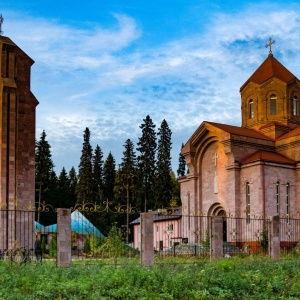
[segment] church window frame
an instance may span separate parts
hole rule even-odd
[[[270,115],[274,115],[277,114],[277,98],[276,94],[272,94],[270,97]]]
[[[278,217],[280,213],[280,181],[277,181],[276,184],[276,211]]]
[[[297,116],[298,114],[298,100],[296,95],[294,95],[292,102],[293,100],[293,116]]]
[[[248,119],[253,119],[254,117],[254,104],[252,99],[250,99],[248,105],[249,113],[248,117],[250,118]]]
[[[249,182],[246,182],[246,223],[249,224],[250,224],[250,209],[251,201],[250,186]]]

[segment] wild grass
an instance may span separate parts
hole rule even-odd
[[[106,265],[101,261],[88,264],[81,262],[73,263],[70,268],[57,268],[54,263],[43,262],[43,263],[14,264],[4,261],[0,262],[0,299],[14,299],[18,300],[29,299],[37,300],[42,299],[131,299],[146,300],[167,299],[300,299],[300,258],[284,259],[278,262],[273,262],[265,258],[251,257],[245,258],[234,258],[217,261],[212,263],[205,261],[198,261],[192,264],[182,264],[167,262],[157,264],[153,267],[144,267],[133,261],[117,267]]]

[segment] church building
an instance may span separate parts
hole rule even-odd
[[[31,67],[34,61],[9,38],[1,35],[1,25],[0,28],[0,140],[0,212],[0,249],[9,249],[18,240],[18,246],[32,247],[33,243],[32,232],[33,234],[34,214],[26,214],[21,212],[33,210],[35,199],[35,123],[37,100],[30,90],[30,75]],[[0,26],[2,22],[2,16],[0,16]]]
[[[241,100],[242,126],[240,127],[204,121],[193,134],[183,148],[182,153],[185,157],[189,172],[179,179],[181,190],[182,209],[188,214],[231,215],[249,218],[274,216],[278,215],[282,217],[296,217],[300,209],[300,84],[299,79],[283,66],[272,54],[270,41],[270,52],[267,58],[240,88]]]

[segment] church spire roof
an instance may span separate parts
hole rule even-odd
[[[297,77],[294,75],[287,69],[274,57],[272,53],[270,53],[267,58],[259,67],[241,87],[240,90],[241,92],[249,82],[258,83],[256,84],[261,84],[269,79],[273,77],[275,77],[281,80],[286,83],[287,83]]]

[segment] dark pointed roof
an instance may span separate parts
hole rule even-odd
[[[259,67],[242,86],[241,85],[240,91],[242,91],[246,85],[250,82],[261,84],[269,79],[273,77],[275,77],[281,80],[286,83],[287,83],[297,77],[294,75],[287,69],[274,57],[273,58],[273,54],[269,54],[267,58]]]

